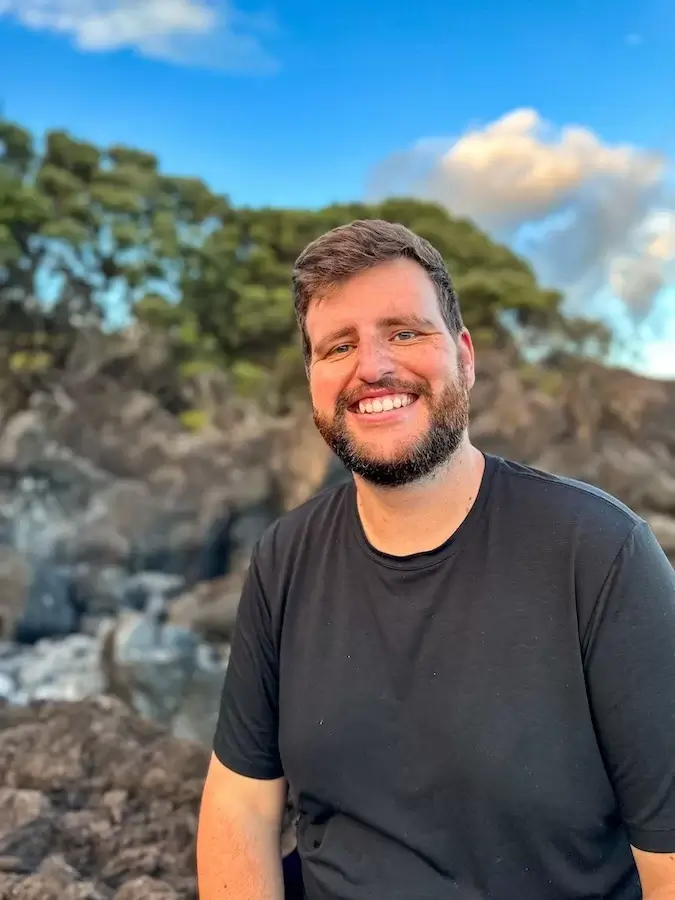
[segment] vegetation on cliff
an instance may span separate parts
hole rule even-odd
[[[600,325],[562,316],[560,293],[540,287],[529,265],[465,220],[454,218],[436,204],[401,198],[374,205],[334,205],[319,210],[237,208],[198,178],[164,174],[155,154],[125,146],[98,147],[61,131],[49,131],[40,141],[19,125],[0,120],[0,375],[11,380],[17,405],[46,374],[72,364],[73,354],[84,333],[110,352],[130,322],[139,324],[164,351],[166,385],[161,388],[170,407],[192,427],[199,427],[203,416],[195,400],[185,400],[184,384],[211,373],[225,373],[239,393],[265,396],[269,403],[281,405],[303,380],[302,359],[292,307],[289,278],[294,259],[309,240],[332,227],[364,216],[398,220],[432,241],[444,255],[460,295],[465,320],[478,344],[518,344],[550,355],[563,353],[599,354],[607,349],[610,337]]]

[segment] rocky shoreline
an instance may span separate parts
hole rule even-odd
[[[193,856],[197,811],[241,587],[253,541],[279,514],[346,475],[317,436],[306,409],[275,422],[251,407],[223,404],[219,428],[191,434],[151,396],[91,371],[86,383],[68,377],[32,397],[29,407],[0,419],[0,786],[0,898],[34,900],[191,900],[196,897]],[[596,484],[619,497],[649,521],[666,552],[675,563],[675,385],[590,366],[557,379],[555,392],[507,355],[486,353],[473,394],[472,438],[481,449]],[[290,821],[284,835],[286,851],[292,844]]]
[[[317,435],[306,407],[277,419],[223,391],[216,427],[192,434],[149,393],[133,388],[109,372],[104,358],[82,378],[68,372],[33,394],[27,408],[0,416],[0,697],[19,707],[33,700],[80,700],[108,692],[179,736],[210,743],[242,581],[253,542],[280,513],[347,475]],[[675,562],[675,382],[661,382],[591,364],[568,371],[533,371],[508,352],[481,352],[477,382],[472,394],[472,438],[481,449],[596,484],[619,497],[648,520],[669,557]]]
[[[47,702],[28,707],[0,706],[0,897],[27,900],[191,900],[196,897],[194,853],[198,808],[209,752],[196,742],[172,740],[161,727],[133,714],[122,702],[106,696],[71,703]]]

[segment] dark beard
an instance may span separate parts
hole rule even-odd
[[[413,444],[402,444],[399,450],[388,460],[381,460],[369,454],[352,439],[346,425],[346,413],[353,400],[346,396],[339,398],[332,421],[322,417],[314,408],[313,413],[314,424],[327,444],[348,470],[375,485],[385,487],[400,487],[418,482],[429,476],[451,459],[461,444],[468,426],[469,414],[469,394],[462,372],[456,384],[448,384],[440,396],[434,397],[425,385],[397,382],[384,379],[372,388],[386,388],[396,392],[417,394],[420,400],[426,400],[432,418],[427,431]]]

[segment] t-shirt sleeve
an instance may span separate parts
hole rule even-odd
[[[675,572],[647,524],[641,521],[634,528],[622,546],[601,591],[590,626],[585,648],[585,662],[589,697],[601,748],[631,845],[644,851],[675,852]]]
[[[221,696],[220,708],[212,747],[216,756],[224,765],[242,775],[259,779],[273,779],[283,776],[278,744],[278,657],[273,631],[272,614],[261,576],[261,565],[257,547],[252,556],[239,604],[228,664]]]

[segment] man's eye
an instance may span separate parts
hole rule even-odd
[[[343,344],[331,349],[328,353],[328,355],[339,355],[341,351],[343,352],[349,349],[351,345]]]
[[[402,338],[404,340],[417,337],[417,333],[410,331],[402,331],[393,336],[396,339]]]

